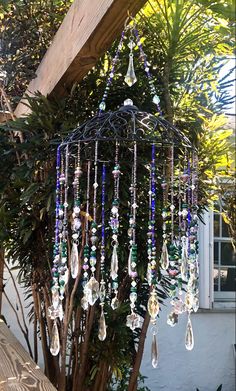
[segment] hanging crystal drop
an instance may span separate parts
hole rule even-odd
[[[52,304],[55,310],[58,308],[59,302],[59,291],[57,287],[53,287],[52,290]]]
[[[70,258],[71,266],[71,277],[75,279],[77,277],[79,268],[79,263],[78,248],[76,243],[74,242],[72,246],[71,255],[71,260]]]
[[[129,63],[127,73],[124,80],[125,80],[126,83],[130,88],[137,80],[134,69],[133,56],[131,53],[129,56]]]
[[[104,309],[102,309],[99,321],[99,324],[98,337],[100,341],[104,341],[106,338],[107,333],[106,332],[106,327],[105,316],[103,310]]]
[[[178,314],[174,313],[176,312],[172,312],[168,315],[167,320],[167,324],[171,326],[172,327],[174,327],[178,322]]]
[[[194,341],[192,325],[190,318],[189,316],[188,318],[187,326],[186,330],[185,341],[185,346],[187,350],[192,350],[194,346]]]
[[[155,321],[157,316],[159,312],[159,305],[157,293],[155,289],[153,289],[150,295],[147,306],[149,314],[151,317],[151,321]]]
[[[88,303],[92,306],[96,301],[99,297],[99,284],[97,280],[96,280],[94,276],[92,276],[86,285],[84,289],[84,291],[86,295]]]
[[[154,95],[152,101],[153,99],[153,103],[158,105],[160,103],[160,99],[158,95]]]
[[[156,337],[156,333],[153,333],[151,349],[151,360],[153,368],[157,368],[158,364],[158,350]]]
[[[118,260],[117,249],[117,245],[114,245],[112,254],[111,265],[111,270],[110,275],[113,280],[115,280],[118,276],[117,271],[118,273]]]
[[[132,247],[131,247],[129,252],[128,263],[128,275],[131,276],[132,270],[131,264],[132,260]]]
[[[57,356],[60,350],[60,345],[59,334],[56,319],[53,324],[51,340],[50,349],[50,351],[53,356]]]
[[[62,301],[61,299],[58,307],[58,316],[61,322],[63,320],[64,314],[62,302]]]
[[[164,270],[167,270],[169,266],[169,256],[166,242],[165,240],[162,247],[161,260],[160,258],[161,265]]]

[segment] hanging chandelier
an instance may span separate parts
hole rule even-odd
[[[123,300],[129,301],[130,310],[125,323],[132,330],[141,327],[143,320],[137,310],[139,291],[138,287],[142,285],[139,269],[145,269],[145,283],[149,285],[149,296],[147,304],[153,334],[152,345],[152,365],[156,368],[158,360],[157,354],[156,325],[159,312],[158,288],[164,279],[168,282],[168,294],[171,298],[171,311],[166,322],[173,327],[178,321],[179,314],[187,311],[188,317],[185,340],[185,345],[188,350],[193,349],[194,341],[190,313],[198,310],[198,252],[197,229],[198,221],[197,178],[198,164],[196,150],[186,136],[162,116],[157,95],[146,57],[135,24],[125,26],[114,58],[98,113],[74,130],[60,145],[57,150],[56,211],[54,254],[52,273],[52,304],[49,310],[49,316],[53,321],[51,341],[51,353],[56,356],[60,350],[58,321],[63,319],[63,300],[66,287],[74,281],[78,281],[81,288],[80,304],[84,311],[99,303],[100,307],[100,316],[98,328],[98,338],[103,342],[106,338],[106,305],[110,306],[115,312],[120,304],[119,288],[125,279],[129,281],[130,287],[129,297]],[[157,112],[152,114],[139,110],[128,97],[117,111],[106,111],[106,101],[112,82],[117,62],[126,33],[129,35],[129,63],[125,81],[131,87],[137,80],[135,73],[133,57],[133,49],[138,46],[150,88],[153,102],[157,108]]]

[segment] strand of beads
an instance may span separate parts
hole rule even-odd
[[[79,259],[78,250],[79,240],[81,232],[81,221],[79,217],[80,215],[80,207],[81,203],[79,195],[79,181],[82,174],[82,171],[80,163],[80,141],[78,144],[77,160],[75,166],[73,186],[74,190],[74,204],[72,218],[73,216],[72,227],[72,245],[70,261],[71,273],[72,278],[76,278],[78,274],[79,268]]]
[[[81,305],[84,310],[88,310],[88,302],[87,291],[86,289],[88,281],[89,273],[88,274],[89,268],[89,263],[88,265],[89,259],[90,250],[89,241],[89,218],[90,196],[90,179],[91,165],[91,161],[88,161],[87,166],[87,179],[86,200],[86,210],[85,231],[85,244],[83,254],[83,283],[82,281],[83,287],[83,296],[81,300]]]
[[[86,286],[87,297],[89,305],[94,305],[99,297],[99,284],[95,277],[96,266],[97,260],[97,243],[98,239],[97,234],[97,217],[96,219],[97,211],[97,204],[98,172],[98,164],[97,160],[98,156],[98,141],[96,141],[95,144],[94,172],[93,195],[93,220],[91,224],[91,230],[92,234],[90,239],[91,243],[90,262],[91,276]]]
[[[119,43],[114,57],[112,61],[111,71],[110,72],[107,81],[104,93],[101,101],[99,105],[99,114],[101,114],[106,108],[106,100],[112,81],[114,77],[115,66],[116,66],[123,43],[125,34],[125,30],[124,30],[121,35],[121,38]]]
[[[119,218],[119,187],[120,173],[121,175],[120,168],[118,161],[119,145],[116,140],[115,163],[114,168],[112,172],[114,180],[114,198],[112,204],[110,221],[109,223],[112,230],[112,248],[113,246],[111,261],[111,265],[110,274],[112,281],[112,288],[114,292],[115,296],[113,298],[111,302],[111,308],[115,309],[114,303],[117,303],[118,287],[118,270],[119,266],[118,261],[118,252],[117,254],[118,246],[118,240]]]
[[[152,340],[151,359],[153,368],[156,368],[158,364],[158,353],[156,336],[157,332],[156,324],[157,318],[159,311],[159,304],[157,292],[157,287],[156,264],[156,251],[155,228],[156,200],[156,179],[155,170],[156,172],[155,144],[152,144],[152,151],[151,168],[150,172],[151,192],[149,201],[150,203],[149,207],[151,212],[150,214],[151,218],[149,221],[148,226],[150,234],[151,242],[150,253],[151,257],[150,259],[151,263],[150,267],[151,271],[150,286],[150,293],[147,305],[147,307],[150,317],[150,321],[153,325],[152,330],[153,335]]]
[[[162,222],[162,227],[163,235],[162,233],[163,241],[161,255],[160,259],[160,263],[163,270],[167,270],[169,267],[169,257],[167,245],[167,228],[166,221],[168,217],[167,208],[167,187],[168,189],[167,183],[165,178],[166,176],[166,161],[164,161],[163,168],[163,178],[161,183],[161,187],[163,191],[163,201],[162,216],[163,224]]]
[[[138,46],[140,51],[140,56],[142,60],[144,65],[144,69],[147,75],[149,85],[152,97],[153,103],[156,105],[158,114],[159,113],[161,113],[160,103],[160,99],[158,95],[157,94],[156,89],[154,85],[154,81],[150,71],[150,66],[147,60],[147,56],[144,51],[140,38],[138,30],[135,27],[134,29],[134,33],[136,37]]]
[[[105,264],[105,196],[106,174],[106,168],[105,164],[103,164],[102,169],[102,180],[101,203],[101,241],[100,256],[101,254],[100,261],[100,267],[101,277],[99,294],[101,310],[101,313],[99,321],[99,325],[98,338],[103,342],[106,338],[106,324],[104,312],[104,307],[106,295],[106,290],[104,276],[105,278],[105,272],[104,268]]]
[[[133,330],[136,328],[140,327],[141,319],[139,315],[135,313],[135,309],[137,298],[137,254],[136,231],[136,222],[137,206],[138,208],[137,201],[137,144],[138,143],[134,142],[133,155],[133,167],[132,171],[133,175],[132,181],[131,206],[131,214],[130,223],[132,231],[132,239],[130,242],[131,248],[130,273],[131,281],[130,300],[130,304],[131,314],[127,316],[127,320],[126,325]]]

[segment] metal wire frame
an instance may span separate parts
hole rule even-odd
[[[148,144],[153,143],[162,147],[173,145],[190,149],[194,149],[194,148],[189,139],[177,128],[162,117],[157,117],[149,113],[141,111],[135,106],[122,106],[119,110],[100,113],[96,115],[78,127],[61,143],[60,147],[61,151],[67,145],[72,146],[79,141],[83,143],[88,143],[94,141],[103,141],[112,142],[110,141],[129,142],[134,141],[148,143]]]

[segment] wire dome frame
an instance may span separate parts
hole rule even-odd
[[[157,146],[166,147],[173,145],[190,149],[194,148],[189,139],[185,136],[183,132],[178,129],[161,116],[155,116],[149,113],[141,111],[135,106],[131,105],[123,105],[119,110],[99,113],[78,127],[61,143],[60,147],[61,149],[68,145],[71,149],[72,144],[80,142],[105,141],[118,141],[123,143],[132,141],[148,143],[155,143]]]

